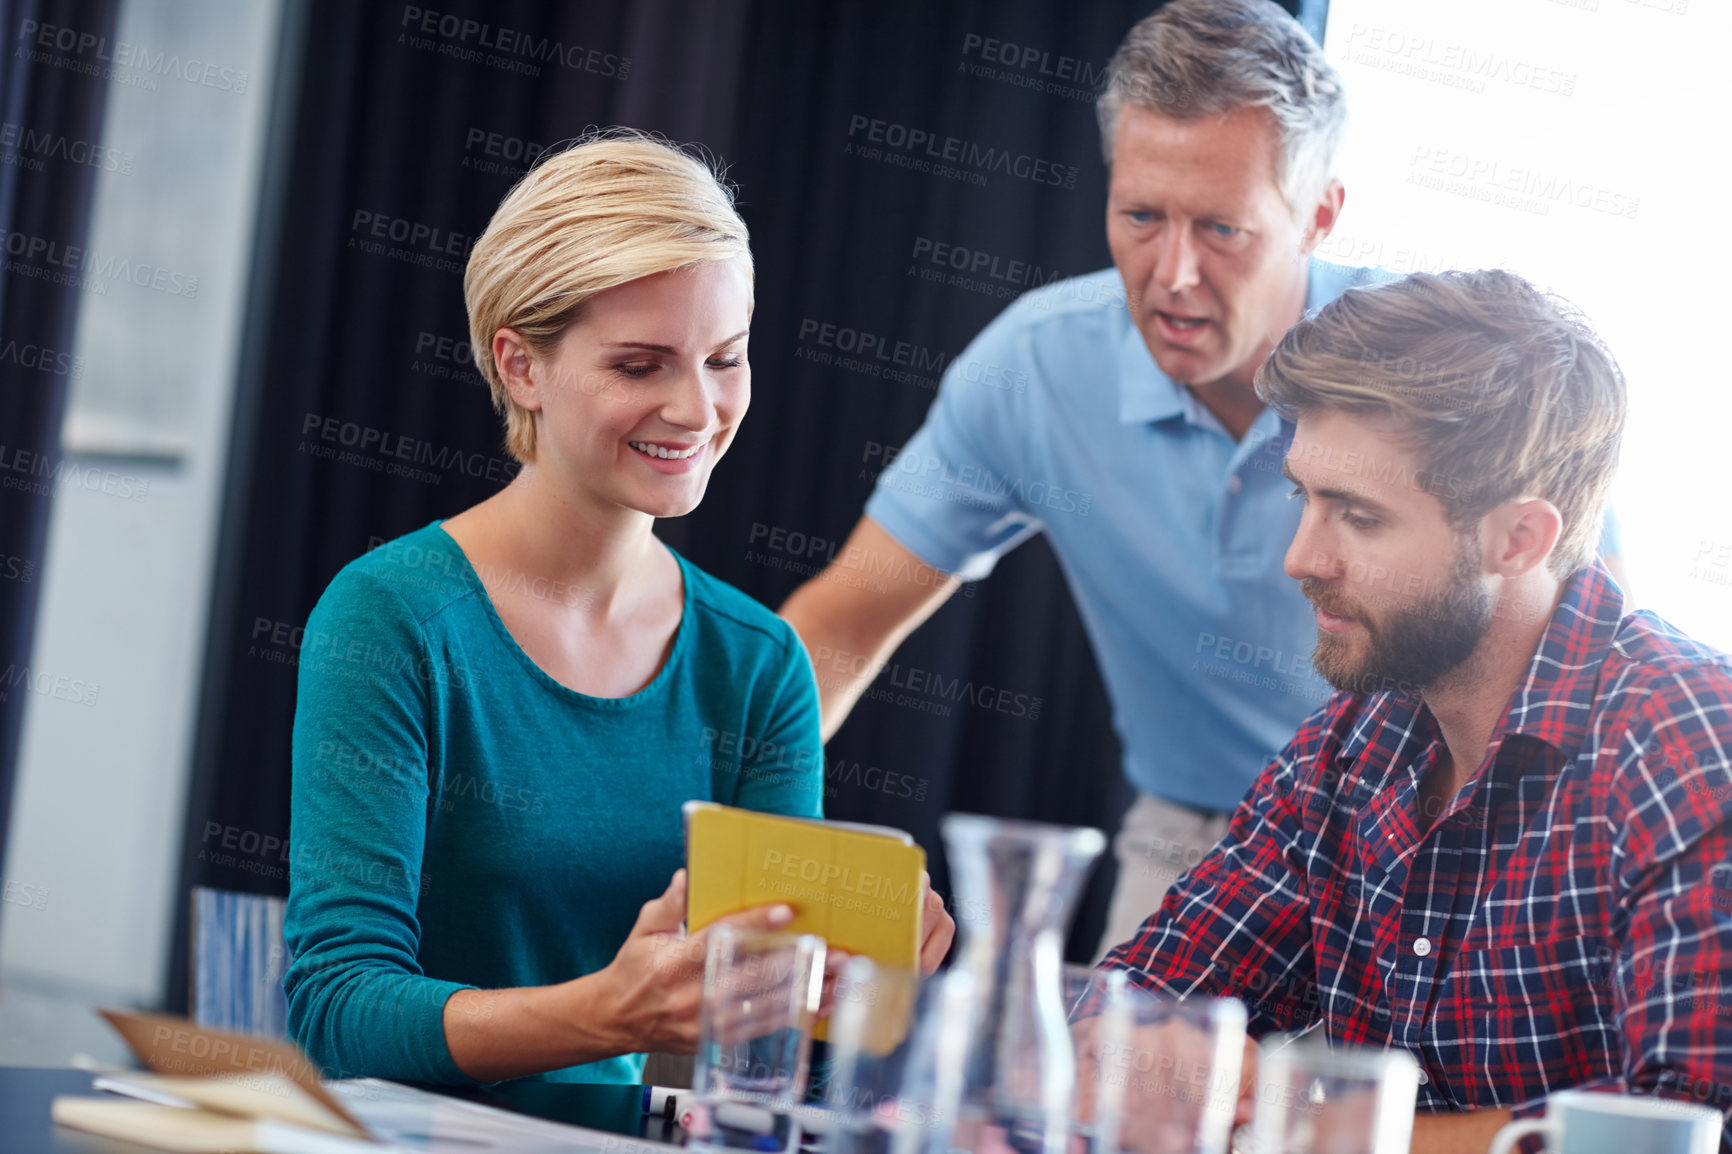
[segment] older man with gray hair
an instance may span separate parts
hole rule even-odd
[[[923,426],[884,472],[842,556],[888,576],[871,589],[824,572],[798,589],[781,610],[814,656],[827,738],[901,641],[965,581],[985,576],[1003,553],[1044,529],[1067,576],[1111,699],[1127,777],[1138,793],[1118,835],[1119,879],[1102,948],[1130,937],[1180,874],[1215,846],[1246,788],[1330,689],[1311,669],[1315,617],[1281,562],[1301,515],[1280,472],[1294,427],[1256,397],[1252,377],[1287,329],[1375,272],[1334,267],[1310,257],[1336,224],[1345,195],[1333,167],[1347,112],[1340,78],[1302,27],[1270,0],[1175,0],[1133,27],[1112,60],[1098,110],[1109,180],[1105,228],[1115,267],[1029,292],[993,321],[952,364]]]

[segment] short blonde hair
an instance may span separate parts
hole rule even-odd
[[[1329,409],[1394,418],[1424,463],[1413,483],[1439,497],[1453,526],[1463,530],[1505,500],[1541,496],[1558,508],[1564,525],[1548,566],[1563,578],[1593,561],[1626,418],[1626,385],[1619,366],[1577,309],[1505,270],[1412,274],[1393,283],[1350,290],[1289,331],[1255,376],[1255,388],[1263,400],[1289,418]]]
[[[587,134],[565,149],[543,156],[505,197],[470,254],[463,283],[475,363],[490,386],[495,408],[505,415],[507,451],[520,462],[532,461],[536,447],[535,415],[517,403],[507,392],[492,351],[494,335],[502,328],[514,329],[536,356],[551,356],[567,328],[579,318],[583,304],[595,294],[640,278],[702,262],[745,258],[749,285],[752,271],[747,228],[735,209],[733,193],[714,164],[688,154],[664,138],[638,130],[616,128]]]

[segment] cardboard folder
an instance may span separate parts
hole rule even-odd
[[[102,1009],[98,1011],[118,1031],[150,1074],[128,1074],[97,1081],[97,1088],[111,1088],[144,1101],[75,1096],[57,1096],[51,1107],[52,1120],[62,1125],[189,1154],[224,1151],[264,1154],[331,1154],[377,1148],[376,1138],[325,1086],[298,1046],[201,1027],[178,1017]]]

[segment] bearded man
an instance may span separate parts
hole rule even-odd
[[[1629,613],[1594,549],[1626,414],[1625,381],[1580,315],[1508,272],[1423,274],[1345,293],[1284,336],[1255,379],[1259,396],[1296,424],[1283,469],[1305,509],[1283,564],[1316,610],[1315,667],[1338,691],[1301,726],[1233,813],[1225,838],[1169,891],[1157,912],[1105,960],[1156,992],[1237,996],[1247,1004],[1252,1035],[1316,1028],[1333,1044],[1403,1048],[1419,1062],[1421,1082],[1412,1151],[1483,1149],[1499,1126],[1567,1086],[1732,1104],[1732,1007],[1723,993],[1732,955],[1732,658],[1691,639],[1649,611]]]

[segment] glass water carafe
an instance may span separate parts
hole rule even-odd
[[[1066,1154],[1077,1064],[1064,1004],[1062,975],[1064,942],[1078,896],[1105,839],[1100,830],[954,814],[942,818],[941,827],[956,893],[955,912],[960,943],[956,966],[969,972],[973,989],[966,1044],[959,1047],[963,1062],[956,1129],[949,1146],[982,1154]]]

